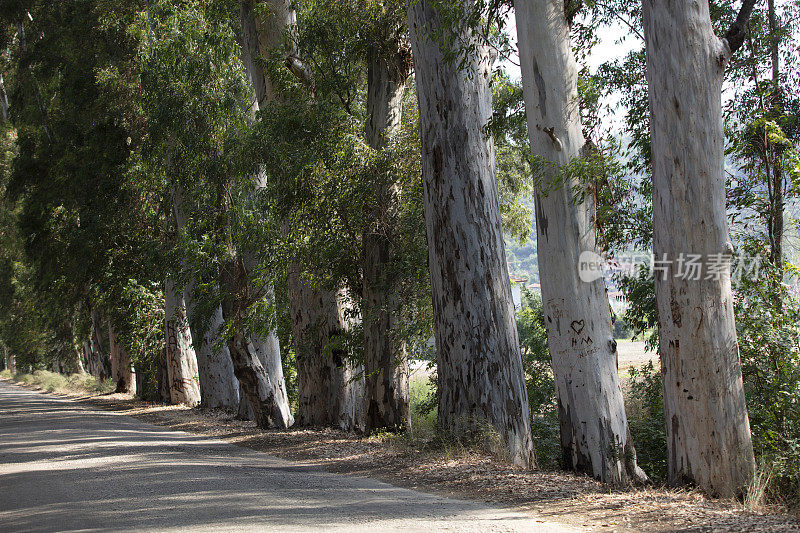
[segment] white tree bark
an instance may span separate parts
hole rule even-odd
[[[108,326],[109,343],[111,356],[111,377],[116,387],[114,392],[136,394],[136,382],[135,375],[130,357],[128,353],[119,343],[111,321],[109,319]]]
[[[12,374],[16,373],[15,358],[13,354],[9,349],[4,347],[4,361],[5,369],[10,371]]]
[[[253,336],[241,330],[240,322],[245,302],[235,301],[223,306],[223,317],[233,320],[237,329],[228,345],[234,366],[235,374],[244,389],[249,408],[242,404],[239,411],[250,411],[260,427],[275,426],[285,429],[294,423],[288,400],[283,372],[279,342],[274,332],[264,339]],[[272,97],[271,85],[261,66],[261,59],[269,57],[270,52],[281,44],[286,23],[293,21],[294,13],[286,2],[265,2],[266,28],[260,33],[253,10],[254,4],[252,0],[240,0],[240,10],[242,49],[242,57],[256,97],[251,110],[253,114],[267,102],[267,96]],[[231,248],[233,260],[221,274],[223,289],[228,291],[235,300],[249,292],[248,272],[253,270],[255,259]],[[260,170],[256,176],[256,189],[264,188],[266,176]]]
[[[530,426],[530,414],[505,254],[496,176],[493,141],[482,132],[491,116],[490,67],[489,53],[464,32],[436,42],[431,36],[432,31],[442,30],[438,14],[427,1],[411,3],[408,12],[418,94],[423,158],[424,198],[437,351],[439,424],[445,428],[458,432],[479,428],[488,421],[507,445],[510,458],[514,463],[525,466],[535,466]],[[442,51],[459,41],[477,45],[477,54],[468,51],[462,70],[458,60],[445,62]]]
[[[394,243],[400,200],[398,188],[393,184],[378,180],[375,187],[374,200],[366,209],[366,215],[371,222],[363,236],[362,283],[362,320],[364,340],[366,430],[383,429],[403,429],[410,423],[409,404],[408,362],[404,343],[396,337],[401,302],[397,293],[400,281],[397,277],[397,253]],[[410,51],[398,44],[398,48],[387,51],[373,45],[369,54],[367,93],[367,106],[368,120],[366,130],[367,143],[376,150],[382,150],[399,128],[402,116],[402,102],[406,81],[411,69]]]
[[[201,400],[197,362],[196,356],[188,323],[186,319],[186,308],[183,293],[177,290],[172,280],[168,278],[165,284],[165,331],[167,376],[171,403],[184,404],[192,406],[199,404]]]
[[[215,408],[220,407],[237,407],[239,403],[239,384],[234,374],[233,366],[228,347],[224,344],[218,349],[214,348],[218,334],[224,322],[221,305],[216,308],[212,317],[204,331],[199,330],[200,323],[195,316],[195,306],[192,295],[194,286],[192,281],[184,290],[184,294],[187,316],[195,346],[198,368],[199,383],[201,394],[201,404],[205,407]],[[186,218],[183,192],[180,187],[172,187],[174,213],[177,229],[179,233],[186,225]]]
[[[82,359],[82,349],[75,347],[74,350],[74,357],[72,361],[71,368],[74,373],[79,374],[84,374],[85,371]]]
[[[300,390],[299,419],[305,424],[340,426],[346,429],[358,429],[361,425],[360,408],[354,404],[359,385],[351,379],[353,370],[346,361],[341,365],[332,365],[330,361],[323,360],[324,354],[317,351],[311,352],[309,347],[320,347],[320,340],[309,324],[328,324],[337,315],[331,314],[337,309],[336,294],[305,286],[299,276],[290,275],[288,281],[293,333],[298,361],[298,386]],[[252,0],[240,0],[240,13],[242,28],[243,60],[254,91],[253,114],[278,98],[273,82],[263,68],[260,59],[268,58],[273,51],[280,50],[289,63],[295,59],[292,54],[292,45],[285,40],[295,23],[295,13],[288,0],[268,0],[260,16],[255,16]],[[280,369],[280,381],[285,391],[279,353],[277,358],[267,358],[271,362],[267,366],[276,372]],[[306,301],[327,298],[325,304],[318,307],[303,307]],[[327,368],[328,375],[324,380],[312,373],[315,368]],[[337,401],[335,405],[317,405],[316,402]],[[266,177],[261,171],[257,178],[264,181]],[[277,347],[277,336],[270,343]],[[264,186],[264,182],[258,182],[257,187]],[[337,387],[346,387],[341,390],[333,391]]]
[[[563,185],[545,195],[541,187],[536,192],[535,204],[540,277],[546,317],[546,325],[558,400],[563,467],[584,472],[605,482],[616,483],[648,479],[636,464],[636,457],[628,426],[618,374],[616,347],[612,332],[611,314],[603,278],[587,283],[579,278],[579,257],[583,251],[596,252],[595,207],[591,191],[587,191],[584,201],[574,201],[574,189],[582,186],[578,177],[564,176]],[[531,151],[549,163],[542,175],[545,186],[559,175],[562,166],[581,156],[586,143],[582,133],[577,86],[577,68],[571,49],[569,28],[563,0],[517,0],[515,4],[520,61]]]
[[[643,7],[651,120],[651,135],[654,182],[654,252],[657,260],[665,260],[666,275],[656,272],[656,294],[659,322],[659,351],[662,363],[667,440],[669,481],[674,484],[693,483],[711,493],[726,496],[741,494],[754,476],[754,457],[744,392],[734,317],[729,264],[732,251],[726,215],[723,126],[721,108],[721,93],[724,71],[731,54],[728,41],[714,35],[707,0],[674,0],[670,2],[645,0]],[[680,254],[699,254],[704,264],[699,280],[680,278]],[[723,265],[721,276],[714,275],[710,267],[714,263]]]

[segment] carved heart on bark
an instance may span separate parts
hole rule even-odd
[[[583,330],[585,326],[585,320],[581,319],[583,320],[577,321],[572,321],[571,323],[571,327],[572,329],[576,334],[580,334]]]

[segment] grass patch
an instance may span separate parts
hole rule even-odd
[[[11,372],[3,371],[0,376],[11,379],[22,384],[39,388],[48,392],[61,393],[73,393],[77,392],[90,393],[108,393],[113,392],[114,386],[111,379],[99,381],[89,374],[79,374],[65,375],[44,370],[37,370],[33,374],[18,372],[12,376]]]

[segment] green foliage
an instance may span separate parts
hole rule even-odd
[[[780,281],[777,270],[767,265],[756,275],[742,276],[736,287],[735,309],[741,361],[755,450],[760,462],[774,473],[769,491],[773,497],[778,496],[796,501],[800,496],[800,332],[797,325],[800,321],[800,302]],[[751,256],[765,253],[764,242],[752,241],[741,252]],[[797,270],[788,264],[788,269]]]
[[[629,339],[633,336],[633,332],[627,321],[624,317],[617,317],[613,324],[613,335],[615,339]]]
[[[629,378],[627,382],[626,407],[629,426],[637,454],[637,461],[639,465],[648,475],[654,483],[666,483],[667,471],[667,447],[664,420],[663,391],[661,372],[654,369],[652,361],[642,368],[630,367],[629,372]]]
[[[547,469],[556,469],[561,458],[560,435],[560,425],[556,406],[555,387],[547,341],[544,313],[541,296],[523,287],[523,304],[517,315],[517,323],[531,413],[532,432],[535,436],[534,441],[539,467]]]

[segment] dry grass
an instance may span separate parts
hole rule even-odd
[[[87,394],[111,392],[114,388],[111,380],[99,381],[89,374],[77,374],[65,375],[39,369],[32,374],[19,372],[13,375],[7,370],[0,373],[0,377],[13,380],[19,383],[48,392],[63,394],[83,393]]]

